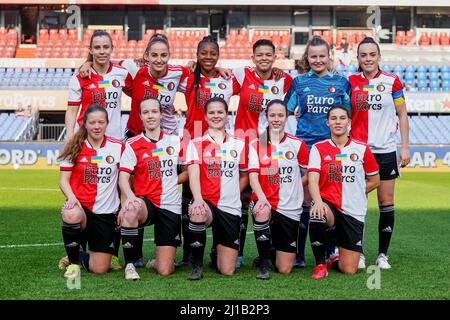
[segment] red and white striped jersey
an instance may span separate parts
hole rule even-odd
[[[121,127],[121,99],[122,89],[128,94],[131,87],[127,87],[125,81],[129,72],[125,68],[111,63],[110,67],[105,75],[100,75],[92,68],[91,70],[92,74],[90,80],[88,77],[82,78],[78,73],[72,76],[69,82],[68,102],[68,106],[72,106],[81,107],[75,128],[76,131],[82,123],[85,112],[88,107],[93,104],[98,104],[102,106],[107,110],[108,114],[109,123],[106,131],[106,135],[119,139],[123,139],[123,131]]]
[[[395,105],[396,102],[404,102],[403,91],[403,86],[397,75],[379,71],[377,75],[372,79],[367,79],[362,72],[350,76],[349,81],[351,88],[352,121],[350,134],[352,138],[367,143],[371,149],[373,153],[388,153],[396,151],[396,144],[395,137],[398,126]]]
[[[243,68],[234,69],[233,72],[237,80],[241,87],[240,94],[240,99],[236,115],[235,124],[235,133],[239,136],[245,134],[252,139],[258,136],[258,131],[261,132],[265,130],[267,126],[267,119],[264,111],[267,105],[271,100],[278,99],[282,100],[289,89],[292,82],[292,77],[286,73],[283,78],[278,81],[274,81],[274,75],[268,80],[262,80],[257,74],[254,68],[247,67]],[[247,131],[252,130],[252,132]]]
[[[62,160],[60,163],[60,171],[72,171],[70,178],[70,185],[74,194],[81,204],[89,210],[96,214],[107,214],[116,213],[119,208],[120,200],[118,190],[118,181],[119,163],[124,147],[123,143],[119,140],[106,136],[105,137],[99,149],[94,149],[87,140],[83,143],[81,151],[79,155],[74,162],[69,160]]]
[[[259,173],[259,182],[266,197],[270,204],[272,209],[294,220],[299,221],[302,210],[302,205],[304,197],[304,193],[301,178],[300,167],[306,169],[308,165],[308,161],[309,155],[307,147],[304,141],[286,133],[278,145],[272,145],[269,140],[266,146],[262,146],[259,140],[252,141],[249,148],[249,163],[248,167],[249,173],[254,172]],[[252,200],[257,200],[255,193]]]
[[[337,209],[343,213],[351,216],[358,220],[363,222],[367,211],[366,180],[366,176],[369,176],[378,174],[378,165],[374,157],[367,144],[350,139],[348,141],[344,148],[337,147],[331,139],[314,144],[310,152],[308,172],[318,172],[320,175],[319,186],[321,197],[332,203]]]
[[[200,186],[203,199],[208,201],[221,210],[234,215],[241,216],[241,207],[239,181],[239,171],[247,171],[246,147],[243,141],[227,134],[225,140],[221,143],[216,143],[210,135],[207,133],[202,137],[197,138],[189,142],[186,153],[186,165],[199,164],[200,168]]]
[[[181,214],[181,199],[178,190],[178,183],[177,166],[179,161],[180,149],[180,139],[178,136],[165,133],[161,131],[160,139],[155,142],[151,140],[142,133],[126,141],[125,149],[120,162],[120,170],[131,174],[134,173],[134,192],[136,196],[144,196],[156,206],[160,208],[165,209],[177,214]]]
[[[181,66],[168,65],[166,72],[162,78],[155,78],[150,74],[148,66],[141,67],[134,76],[132,71],[126,80],[127,86],[132,87],[132,99],[130,115],[127,124],[127,128],[134,135],[138,135],[143,132],[143,127],[142,122],[139,116],[140,110],[140,105],[141,101],[150,98],[157,98],[161,104],[163,112],[163,117],[161,123],[162,129],[168,133],[177,132],[178,128],[178,121],[174,106],[175,97],[180,83],[188,76],[189,72],[185,67]],[[135,63],[123,64],[131,67]]]
[[[207,124],[205,118],[205,113],[204,106],[209,99],[215,97],[223,98],[228,103],[229,103],[231,96],[239,94],[240,88],[235,76],[228,80],[226,80],[218,74],[213,78],[208,78],[201,75],[197,96],[196,98],[195,74],[191,73],[180,85],[179,91],[184,92],[187,106],[186,122],[184,126],[184,136],[187,136],[191,139],[203,136],[207,129]]]

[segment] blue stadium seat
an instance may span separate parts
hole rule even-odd
[[[437,72],[435,73],[439,72],[439,67],[436,65],[431,65],[428,69],[429,72]]]
[[[406,81],[410,80],[414,80],[415,78],[415,73],[410,71],[407,71],[405,74],[405,79]]]
[[[428,91],[427,81],[425,80],[418,80],[418,87],[419,91]]]
[[[438,72],[432,71],[434,72],[430,72],[429,75],[430,80],[435,80],[439,79],[439,75]]]
[[[441,76],[442,80],[450,80],[450,72],[442,72]]]
[[[443,80],[442,83],[442,87],[443,91],[448,92],[450,92],[450,80]]]
[[[422,80],[426,80],[427,78],[427,73],[425,72],[418,72],[417,77],[417,78],[419,81]]]
[[[404,71],[404,70],[403,66],[399,65],[395,65],[393,69],[394,73],[403,73]]]
[[[382,65],[381,67],[381,71],[382,70],[388,73],[392,73],[392,67],[389,65]]]
[[[427,67],[424,65],[419,65],[417,69],[418,72],[427,72]]]
[[[405,84],[406,82],[406,87],[409,91],[409,89],[413,89],[416,88],[415,85],[415,80],[413,79],[406,79]]]
[[[430,80],[430,88],[432,92],[439,92],[440,90],[439,81],[437,80]]]
[[[446,72],[450,72],[450,66],[446,65],[442,65],[444,66],[441,66],[441,72],[444,72],[442,73]]]
[[[406,72],[410,72],[414,73],[416,69],[414,65],[410,65],[406,66],[405,70]]]

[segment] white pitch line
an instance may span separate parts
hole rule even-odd
[[[0,245],[0,249],[28,248],[33,247],[45,247],[58,246],[62,246],[65,244],[61,243],[44,243],[40,244],[28,244],[8,245]],[[145,242],[154,241],[154,238],[149,238],[142,240]],[[253,232],[247,232],[247,234],[253,234]],[[206,236],[211,239],[212,235],[211,235]]]
[[[7,191],[37,191],[54,192],[58,192],[62,191],[60,189],[44,188],[14,188],[4,187],[0,187],[0,190]]]

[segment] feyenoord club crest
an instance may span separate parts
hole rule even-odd
[[[233,158],[237,158],[237,151],[236,150],[232,150],[231,149],[230,154]]]
[[[226,84],[221,82],[221,83],[218,84],[218,86],[221,90],[225,90],[227,88]]]
[[[358,161],[359,159],[359,158],[358,154],[354,153],[353,153],[351,154],[350,155],[350,160],[354,162]]]
[[[166,148],[166,152],[168,155],[172,155],[176,152],[175,151],[174,147],[170,146]]]
[[[110,155],[106,157],[106,161],[108,164],[112,164],[114,161],[114,157]]]
[[[285,157],[286,159],[290,160],[294,158],[294,153],[290,151],[288,151],[287,153],[286,151]]]
[[[383,84],[379,84],[377,87],[377,91],[380,92],[384,92],[385,90],[385,86]]]
[[[173,91],[175,87],[175,84],[173,82],[169,82],[169,85],[168,83],[167,87],[169,91]]]
[[[274,94],[278,94],[279,92],[279,88],[275,86],[274,85],[271,89],[271,92]]]
[[[120,85],[120,81],[115,79],[115,80],[112,81],[112,84],[114,88],[118,88]]]
[[[329,92],[331,93],[335,93],[336,92],[336,88],[334,86],[330,86],[328,89]]]

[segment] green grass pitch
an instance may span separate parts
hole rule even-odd
[[[253,234],[248,234],[245,246],[245,265],[231,277],[224,277],[207,267],[208,257],[205,253],[205,276],[203,280],[194,282],[186,280],[189,270],[185,267],[176,269],[175,273],[168,277],[160,277],[153,271],[138,269],[141,276],[140,282],[128,282],[124,280],[122,270],[99,276],[82,272],[80,290],[68,290],[62,271],[57,268],[58,259],[65,254],[60,230],[60,209],[64,199],[58,188],[58,171],[30,170],[2,170],[0,172],[0,299],[192,299],[239,299],[254,300],[275,299],[312,300],[334,299],[450,299],[450,279],[448,275],[450,260],[450,174],[412,173],[405,174],[397,181],[395,230],[389,253],[393,270],[381,270],[380,289],[369,289],[366,282],[375,283],[368,278],[374,276],[361,269],[355,276],[347,276],[331,271],[327,279],[318,282],[309,278],[313,270],[313,259],[308,240],[307,247],[307,269],[294,269],[291,275],[285,276],[272,272],[272,280],[262,281],[255,279],[256,270],[251,267],[251,262],[257,253]],[[366,262],[368,266],[374,263],[378,242],[377,228],[379,216],[374,193],[370,197],[365,239]],[[152,227],[146,229],[144,248],[145,260],[153,256]],[[207,253],[212,242],[208,237]],[[181,248],[177,253],[177,259],[181,258]]]

